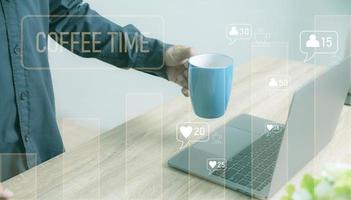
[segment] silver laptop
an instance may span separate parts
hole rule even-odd
[[[350,58],[346,58],[341,64],[331,67],[323,74],[301,87],[293,96],[286,124],[279,124],[263,119],[245,114],[236,117],[212,133],[209,141],[196,143],[183,150],[171,158],[168,162],[170,166],[191,174],[259,199],[266,199],[274,195],[284,185],[321,150],[325,147],[332,138],[351,83],[350,78]],[[224,166],[209,171],[209,162],[216,159],[226,160]],[[267,124],[274,124],[274,128],[268,130]],[[222,138],[220,142],[215,142],[218,138]]]

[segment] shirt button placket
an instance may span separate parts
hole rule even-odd
[[[20,95],[20,100],[23,101],[27,100],[28,96],[27,92],[21,92]]]
[[[25,142],[29,142],[30,139],[28,135],[26,135],[25,138]]]
[[[24,69],[21,64],[21,57],[23,50],[20,45],[21,40],[20,35],[21,32],[18,23],[19,19],[16,10],[16,1],[8,0],[5,13],[7,18],[7,26],[10,33],[11,31],[11,38],[9,35],[9,43],[11,47],[12,65],[14,73],[14,83],[17,96],[16,100],[18,105],[20,126],[21,134],[24,145],[25,151],[27,159],[27,164],[29,168],[30,168],[36,165],[36,153],[31,142],[30,134],[29,129],[29,94],[28,87],[26,84],[26,74]]]
[[[14,49],[15,56],[16,55],[20,55],[21,53],[21,48],[18,46],[17,45]]]

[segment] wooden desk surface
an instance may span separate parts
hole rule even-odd
[[[242,113],[247,113],[284,123],[286,118],[291,97],[293,91],[315,75],[323,72],[326,68],[293,62],[264,58],[259,58],[247,64],[237,67],[232,97],[226,115],[216,120],[206,120],[200,119],[193,114],[189,99],[180,97],[171,102],[167,103],[144,115],[131,120],[126,123],[87,142],[45,163],[7,181],[3,184],[16,194],[15,199],[41,199],[45,200],[66,199],[165,199],[239,199],[250,199],[249,197],[198,178],[167,167],[167,160],[179,151],[180,144],[176,139],[176,124],[183,122],[208,122],[211,132],[228,120]],[[351,163],[351,107],[344,107],[340,121],[335,136],[329,145],[294,178],[292,182],[300,181],[301,176],[306,173],[318,173],[319,169],[326,163],[335,162],[342,162]],[[290,75],[290,87],[286,90],[273,91],[268,88],[266,82],[270,75]],[[273,199],[278,199],[283,194],[281,190]]]

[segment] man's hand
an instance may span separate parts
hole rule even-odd
[[[5,190],[0,182],[0,200],[9,200],[13,195],[13,194],[10,190],[6,189]]]
[[[166,68],[167,71],[168,79],[176,83],[182,87],[182,92],[184,96],[189,96],[188,83],[188,59],[195,54],[192,48],[178,45],[170,47],[166,52],[165,57],[165,62],[167,69]]]

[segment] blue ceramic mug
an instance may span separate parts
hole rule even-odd
[[[226,110],[230,96],[232,87],[233,75],[233,59],[228,56],[217,54],[204,54],[200,55],[194,56],[189,59],[189,74],[188,79],[190,93],[193,109],[196,115],[203,118],[217,118],[223,116]]]

